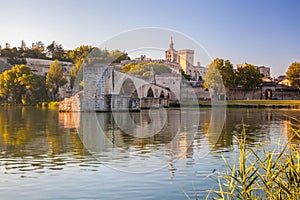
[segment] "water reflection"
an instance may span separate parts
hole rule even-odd
[[[80,136],[85,147],[101,162],[119,170],[133,172],[147,172],[155,170],[170,164],[175,160],[183,158],[192,157],[193,155],[192,147],[194,139],[198,132],[199,117],[199,113],[192,110],[173,110],[169,109],[162,115],[160,110],[146,110],[136,113],[130,113],[120,112],[112,114],[110,113],[81,113],[79,129]],[[155,134],[151,133],[154,129]]]
[[[61,121],[57,111],[32,108],[25,108],[9,107],[7,108],[0,108],[0,153],[0,163],[1,171],[8,173],[16,173],[25,174],[22,172],[33,171],[37,173],[43,173],[49,170],[59,170],[63,169],[65,165],[73,163],[80,163],[84,155],[84,149],[80,139],[76,133],[76,129],[66,129],[60,125],[64,122]]]
[[[215,146],[216,149],[221,148],[225,149],[233,145],[234,137],[235,136],[239,138],[243,137],[243,128],[246,133],[246,141],[248,145],[253,146],[260,143],[271,141],[276,142],[280,139],[284,142],[290,141],[297,144],[299,138],[296,137],[292,128],[293,126],[295,130],[299,130],[299,126],[300,122],[299,120],[300,111],[287,109],[288,110],[280,109],[249,109],[233,108],[227,110],[226,117],[226,121],[223,128],[222,133],[218,141]]]
[[[231,151],[234,147],[234,136],[240,137],[244,125],[247,135],[247,144],[252,145],[267,141],[277,142],[279,138],[286,140],[292,139],[294,143],[300,144],[300,137],[294,137],[293,130],[299,130],[299,123],[300,110],[252,109],[227,109],[224,127],[220,128],[216,122],[213,127],[211,120],[219,121],[224,115],[220,110],[202,109],[198,113],[190,109],[183,110],[175,109],[166,109],[166,118],[159,113],[146,111],[134,113],[95,113],[59,113],[53,110],[34,108],[1,107],[0,112],[0,172],[8,174],[23,174],[27,172],[44,173],[63,169],[67,167],[84,166],[91,170],[95,170],[95,166],[106,165],[121,170],[140,172],[153,170],[166,166],[174,176],[175,167],[173,163],[177,160],[183,160],[182,169],[195,164],[195,160],[200,158],[207,153],[213,153],[223,151]],[[129,117],[133,120],[134,124],[139,126],[142,131],[153,130],[153,125],[148,125],[155,121],[157,129],[156,134],[145,137],[137,137],[135,130],[132,125],[126,127]],[[214,134],[222,130],[220,135]],[[139,134],[146,135],[141,131]],[[120,129],[119,124],[123,124]]]

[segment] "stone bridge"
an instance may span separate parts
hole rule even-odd
[[[150,76],[149,81],[114,70],[110,67],[96,66],[88,66],[84,68],[83,75],[84,86],[83,87],[83,94],[80,103],[80,111],[124,111],[128,110],[132,111],[154,107],[168,107],[171,93],[169,89],[155,84],[155,75]]]

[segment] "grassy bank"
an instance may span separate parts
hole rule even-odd
[[[228,100],[219,105],[225,105],[228,107],[240,107],[259,108],[271,107],[276,108],[300,108],[300,100]],[[198,101],[186,102],[174,103],[170,103],[170,107],[190,107],[194,106],[205,107],[212,107],[212,102],[208,100],[209,101]],[[216,101],[213,105],[218,105]]]
[[[237,106],[244,107],[249,106],[249,107],[253,106],[254,107],[296,107],[300,107],[300,100],[229,100],[228,102],[227,100],[227,105],[233,107],[239,107]]]
[[[35,107],[35,106],[44,108],[57,109],[59,108],[59,102],[40,102],[36,104],[12,104],[4,103],[0,104],[0,106],[5,107]]]

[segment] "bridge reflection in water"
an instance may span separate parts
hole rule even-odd
[[[80,137],[84,145],[100,162],[105,163],[122,170],[128,170],[133,169],[137,171],[153,170],[167,165],[179,159],[186,158],[201,158],[215,151],[226,151],[234,145],[234,136],[240,137],[243,129],[245,128],[247,136],[246,141],[248,145],[255,145],[265,141],[276,140],[280,137],[284,137],[291,138],[291,127],[300,123],[293,121],[293,118],[287,117],[274,110],[244,109],[230,109],[226,111],[220,107],[213,109],[203,109],[197,112],[190,109],[165,109],[165,116],[162,111],[158,109],[154,110],[143,110],[137,113],[74,113],[77,117],[78,128]],[[299,139],[293,138],[293,143],[298,143]],[[292,114],[298,115],[299,111]],[[278,127],[276,133],[274,127]],[[193,154],[197,151],[197,155]],[[137,165],[140,169],[136,169]]]
[[[211,121],[216,121],[223,116],[218,110],[206,109],[200,109],[198,122],[194,119],[197,113],[190,109],[184,110],[168,109],[157,112],[149,110],[143,110],[137,113],[116,113],[115,119],[112,113],[59,113],[53,110],[24,107],[0,107],[0,114],[0,171],[7,173],[26,173],[32,171],[39,173],[44,173],[53,170],[62,170],[77,163],[79,165],[84,162],[86,164],[94,162],[95,158],[89,154],[87,150],[103,163],[113,167],[129,170],[139,168],[140,171],[154,169],[160,166],[172,165],[176,159],[180,159],[180,166],[194,165],[198,159],[206,155],[210,156],[214,155],[219,156],[221,151],[228,152],[234,151],[234,136],[240,137],[243,128],[246,128],[247,137],[246,142],[250,145],[255,145],[265,141],[277,142],[279,138],[285,140],[293,138],[293,143],[300,145],[300,138],[295,136],[293,130],[299,130],[299,110],[283,109],[245,109],[231,108],[226,110],[226,120],[220,135],[215,135],[220,126],[211,125]],[[136,135],[138,129],[144,134]],[[135,122],[133,127],[129,117]],[[216,129],[210,129],[210,125]],[[128,126],[123,125],[128,122]],[[156,131],[146,131],[152,129]],[[175,165],[178,170],[179,165]]]
[[[172,110],[166,110],[162,108],[158,109],[143,110],[140,112],[92,113],[83,112],[79,113],[73,113],[78,129],[79,135],[86,149],[100,161],[120,170],[135,170],[132,172],[141,172],[150,171],[161,168],[178,159],[193,156],[193,142],[199,130],[200,113],[190,109]]]

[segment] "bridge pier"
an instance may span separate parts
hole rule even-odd
[[[147,97],[145,98],[141,98],[141,109],[146,109],[153,108],[158,107],[156,108],[163,107],[169,107],[169,100],[164,98],[157,98],[151,97]]]

